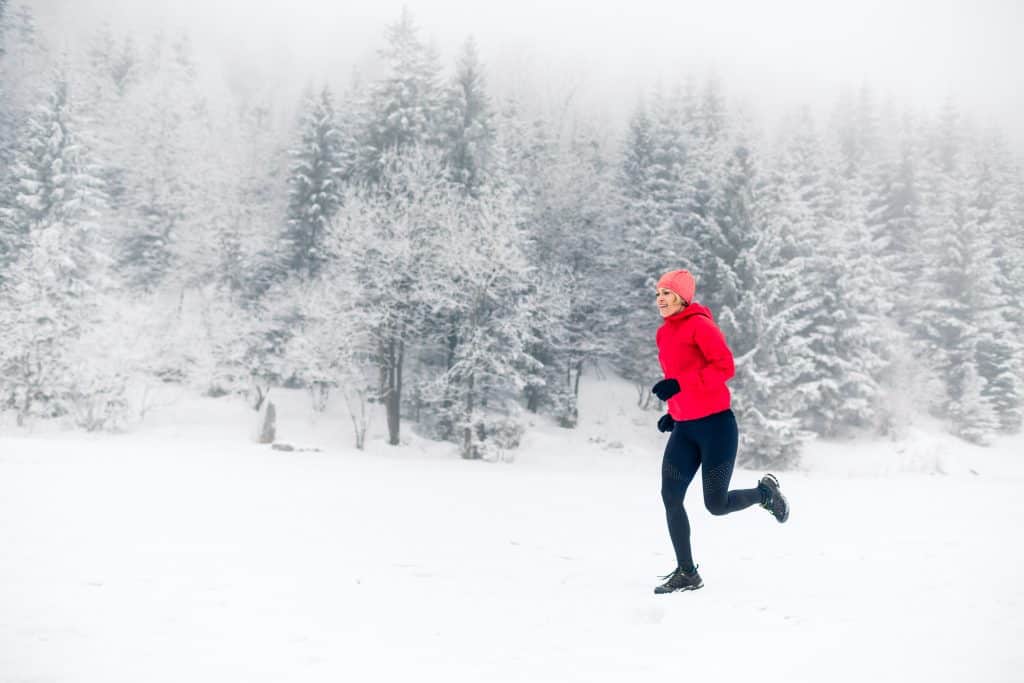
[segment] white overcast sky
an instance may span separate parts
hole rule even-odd
[[[71,43],[82,26],[105,18],[122,28],[189,27],[199,49],[214,51],[230,62],[248,62],[258,67],[286,62],[293,78],[324,78],[324,71],[344,72],[368,59],[383,42],[384,27],[399,16],[403,3],[411,9],[424,37],[437,43],[446,57],[471,33],[496,76],[508,80],[521,70],[534,80],[544,77],[581,80],[590,94],[626,102],[607,102],[608,110],[618,114],[634,105],[638,90],[660,77],[670,83],[679,73],[717,71],[735,94],[765,105],[808,103],[821,106],[833,100],[841,87],[870,83],[881,96],[890,93],[912,104],[932,108],[951,95],[982,124],[996,123],[1010,134],[1019,150],[1024,144],[1024,0],[702,0],[632,0],[624,3],[599,0],[489,2],[482,0],[156,0],[28,0],[41,19]]]

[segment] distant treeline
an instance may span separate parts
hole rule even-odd
[[[531,113],[531,102],[493,99],[475,44],[468,40],[450,69],[424,44],[408,11],[386,30],[380,52],[384,76],[340,91],[318,86],[303,97],[299,118],[285,129],[278,121],[296,104],[249,97],[223,82],[215,98],[186,36],[142,38],[99,30],[80,54],[51,53],[28,11],[0,0],[0,408],[26,419],[66,418],[87,429],[127,429],[147,410],[147,386],[176,382],[212,395],[247,393],[257,405],[273,386],[307,387],[318,411],[333,396],[344,397],[361,447],[372,402],[385,405],[391,443],[398,443],[403,420],[421,434],[458,444],[464,458],[489,458],[518,445],[528,412],[550,415],[567,429],[577,425],[580,376],[588,366],[602,366],[635,383],[640,405],[658,408],[647,389],[661,376],[654,346],[654,283],[661,272],[683,266],[698,277],[697,299],[712,309],[738,360],[732,390],[745,441],[740,461],[752,465],[791,466],[805,437],[898,432],[923,413],[940,416],[954,433],[978,444],[1021,428],[1024,370],[1024,175],[997,131],[978,130],[951,103],[927,115],[876,102],[868,88],[840,99],[825,122],[799,109],[768,134],[730,107],[721,81],[687,79],[645,95],[623,130],[603,130],[585,110],[553,117]]]

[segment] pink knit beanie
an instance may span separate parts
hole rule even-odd
[[[670,290],[682,298],[686,305],[692,302],[695,292],[696,283],[694,278],[687,270],[673,270],[662,275],[657,284],[657,288],[665,288]]]

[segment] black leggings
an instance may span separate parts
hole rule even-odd
[[[734,467],[738,443],[738,430],[735,416],[730,409],[703,418],[675,423],[665,450],[662,468],[662,498],[665,506],[669,530],[679,567],[688,570],[694,567],[690,542],[690,525],[683,503],[686,490],[701,465],[705,506],[712,515],[724,515],[762,502],[759,488],[729,491],[728,487]]]

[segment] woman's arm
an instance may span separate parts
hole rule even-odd
[[[723,333],[711,319],[703,316],[696,316],[694,322],[694,340],[706,361],[706,365],[699,370],[684,374],[683,385],[702,389],[707,387],[723,384],[735,375],[735,369],[733,355],[727,344]]]

